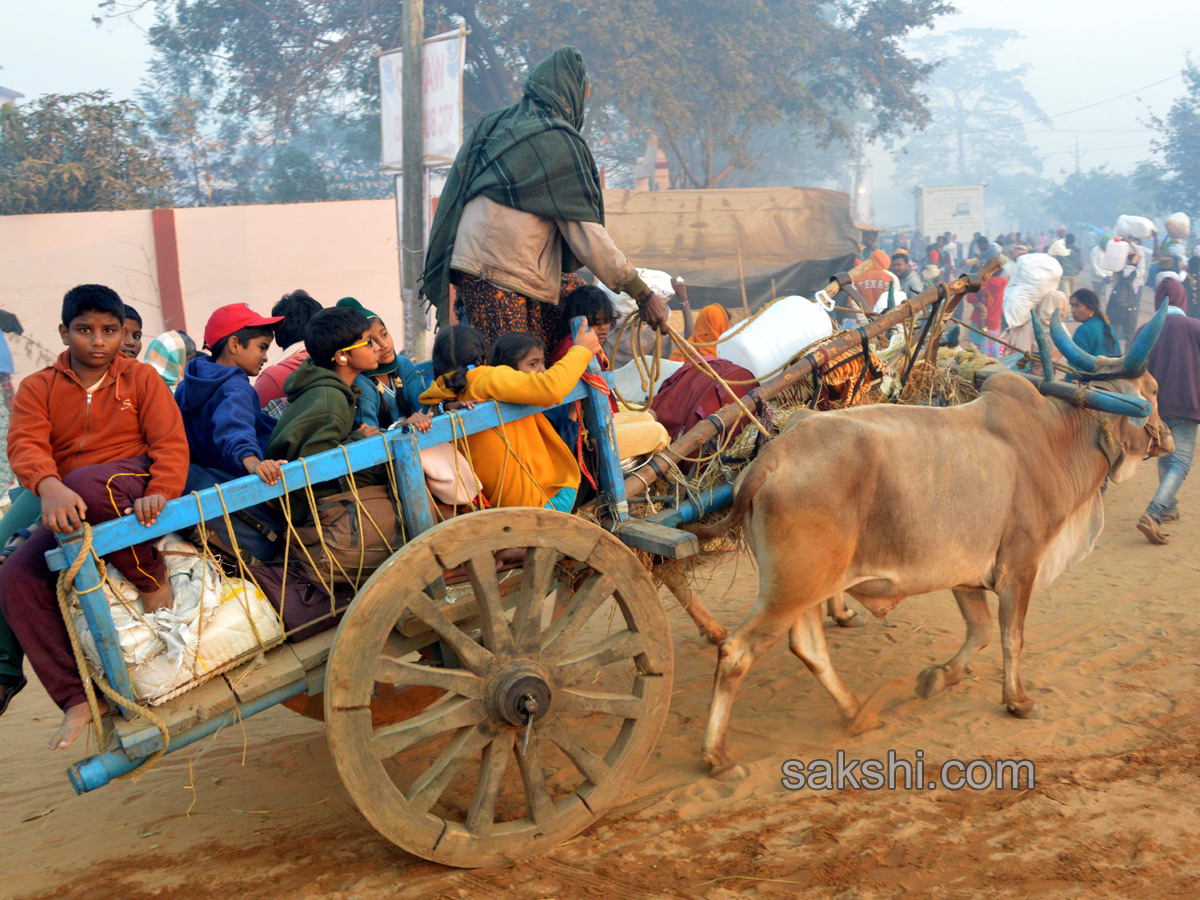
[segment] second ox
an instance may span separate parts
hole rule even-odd
[[[759,568],[759,594],[747,619],[721,644],[702,754],[715,774],[737,770],[724,747],[732,703],[752,662],[787,633],[791,649],[819,679],[857,731],[869,726],[873,717],[833,669],[822,632],[821,601],[843,591],[880,616],[911,595],[952,588],[966,625],[966,641],[950,660],[920,672],[916,690],[925,697],[960,681],[969,661],[991,638],[993,626],[985,591],[997,593],[1004,666],[1003,702],[1011,714],[1024,718],[1040,716],[1039,705],[1027,696],[1018,673],[1024,621],[1031,595],[1091,552],[1104,524],[1101,486],[1130,479],[1140,460],[1172,451],[1170,434],[1157,415],[1155,382],[1144,366],[1165,320],[1165,305],[1121,358],[1093,357],[1076,347],[1056,315],[1051,326],[1055,343],[1080,374],[1083,386],[1053,381],[1048,341],[1035,320],[1045,377],[1040,381],[1008,371],[989,377],[975,402],[950,408],[874,405],[794,417],[738,479],[731,513],[713,525],[689,528],[703,538],[713,537],[742,522]],[[828,476],[847,460],[856,460],[852,477],[832,479]]]

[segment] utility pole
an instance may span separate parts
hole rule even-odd
[[[424,155],[423,59],[424,17],[423,12],[424,0],[403,0],[402,126],[403,130],[402,157],[403,186],[402,195],[403,244],[401,254],[405,352],[411,359],[425,359],[425,316],[416,288],[424,263],[425,248],[424,199],[425,188]]]
[[[1072,155],[1074,156],[1075,162],[1075,174],[1080,174],[1081,170],[1081,158],[1083,154],[1080,150],[1078,137],[1076,137],[1075,145],[1075,149]]]

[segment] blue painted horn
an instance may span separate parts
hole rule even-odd
[[[1039,352],[1044,381],[1051,383],[1054,379],[1054,371],[1049,344],[1044,330],[1036,315],[1031,315],[1031,322]]]
[[[1143,328],[1130,345],[1123,359],[1124,371],[1130,375],[1140,375],[1145,369],[1148,358],[1164,326],[1168,313],[1169,302],[1165,299],[1155,315]]]
[[[1050,326],[1053,341],[1070,365],[1080,372],[1089,373],[1093,372],[1097,361],[1096,357],[1077,346],[1063,325],[1059,311],[1055,310],[1052,315]]]
[[[1094,410],[1137,419],[1144,419],[1149,416],[1152,410],[1150,402],[1146,399],[1110,391],[1087,388],[1062,382],[1041,381],[1038,385],[1039,393]]]

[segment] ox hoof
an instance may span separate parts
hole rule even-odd
[[[845,628],[855,628],[862,627],[866,624],[862,616],[858,615],[856,611],[851,610],[848,614],[842,617],[834,616],[835,623],[840,627]]]
[[[1043,716],[1043,711],[1039,703],[1028,699],[1026,702],[1018,704],[1009,703],[1007,706],[1009,713],[1018,718],[1025,719],[1041,719]]]
[[[741,765],[733,763],[722,764],[711,768],[709,773],[710,777],[716,780],[729,782],[742,780],[746,778],[747,774],[746,770]]]
[[[926,699],[954,684],[958,683],[958,679],[952,679],[948,670],[945,666],[936,666],[926,668],[917,676],[916,695],[921,698]]]

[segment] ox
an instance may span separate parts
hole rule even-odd
[[[1056,315],[1051,324],[1053,340],[1084,381],[1080,386],[1054,381],[1046,335],[1034,320],[1044,371],[1043,381],[1007,371],[988,378],[977,400],[955,408],[873,405],[807,415],[797,414],[738,479],[730,514],[710,526],[690,526],[701,538],[714,537],[741,521],[759,568],[759,593],[749,616],[720,646],[710,711],[702,751],[714,774],[739,773],[725,751],[726,733],[736,692],[752,662],[787,633],[792,651],[828,690],[855,732],[877,724],[871,700],[862,705],[832,667],[822,631],[820,602],[843,591],[880,616],[911,595],[952,588],[966,625],[966,640],[951,660],[920,672],[916,693],[924,698],[960,681],[970,659],[989,642],[993,628],[985,591],[997,593],[1004,665],[1003,704],[1018,718],[1040,717],[1039,705],[1026,696],[1018,670],[1029,597],[1090,553],[1103,526],[1102,485],[1129,479],[1141,459],[1170,452],[1174,446],[1156,411],[1157,386],[1144,364],[1165,320],[1164,306],[1121,359],[1093,357],[1076,347]],[[856,462],[850,478],[836,477],[848,459]]]

